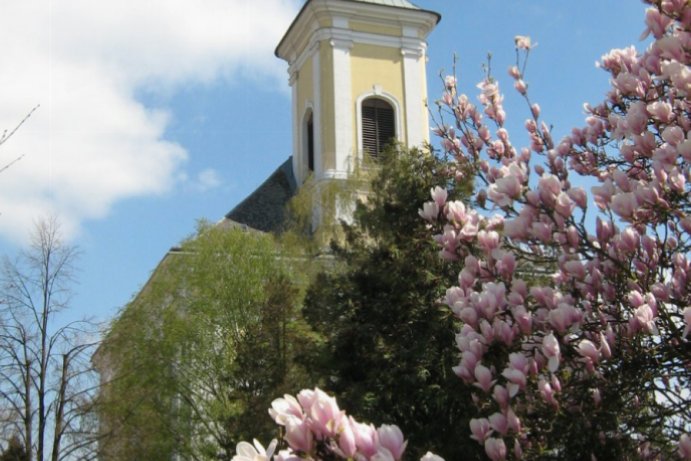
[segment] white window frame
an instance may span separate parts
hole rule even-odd
[[[380,99],[390,104],[394,111],[394,120],[396,131],[396,140],[402,143],[404,139],[402,127],[401,107],[397,99],[391,94],[381,90],[375,85],[374,91],[363,93],[357,97],[356,104],[357,145],[358,158],[361,160],[363,157],[364,151],[362,135],[363,135],[362,120],[362,103],[368,98]]]

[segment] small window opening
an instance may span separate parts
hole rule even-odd
[[[311,113],[310,114],[307,123],[307,157],[308,169],[310,172],[314,171],[314,136],[313,117]]]

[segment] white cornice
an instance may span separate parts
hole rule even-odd
[[[437,23],[439,16],[429,11],[398,8],[374,4],[336,0],[310,0],[303,8],[286,33],[276,49],[276,55],[292,65],[303,54],[305,49],[311,46],[316,34],[321,37],[317,40],[336,38],[351,39],[356,42],[361,42],[355,37],[357,33],[341,27],[330,27],[322,28],[319,21],[330,21],[337,18],[333,25],[343,25],[342,19],[372,24],[378,26],[392,26],[401,28],[404,37],[390,37],[372,34],[361,34],[364,36],[371,35],[383,40],[387,39],[400,41],[395,45],[391,43],[385,46],[401,46],[400,40],[413,40],[424,43],[425,38]],[[418,31],[417,37],[412,37],[412,31]],[[352,38],[346,36],[338,37],[342,35],[352,34]],[[363,42],[370,42],[371,38]]]

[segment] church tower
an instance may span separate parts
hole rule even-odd
[[[288,62],[292,97],[293,141],[292,167],[298,187],[312,173],[317,181],[346,178],[355,162],[366,153],[375,155],[393,139],[408,147],[418,146],[427,141],[429,133],[426,82],[426,38],[441,18],[437,13],[420,9],[406,0],[307,0],[276,49],[276,55]]]

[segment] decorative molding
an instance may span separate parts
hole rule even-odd
[[[329,40],[329,44],[335,49],[346,51],[348,51],[352,49],[354,43],[352,39],[348,38],[342,38],[344,37],[337,38],[333,37]]]
[[[345,29],[349,29],[349,22],[348,18],[340,16],[333,16],[332,21],[332,23],[333,27],[338,28]]]
[[[405,37],[410,37],[419,38],[418,31],[419,29],[416,27],[407,26],[403,26],[402,29],[402,35]]]
[[[424,57],[426,49],[423,47],[411,47],[401,47],[401,55],[405,57],[411,57],[417,59]]]
[[[291,71],[289,71],[289,78],[288,83],[292,88],[297,81],[299,74],[296,69]]]

